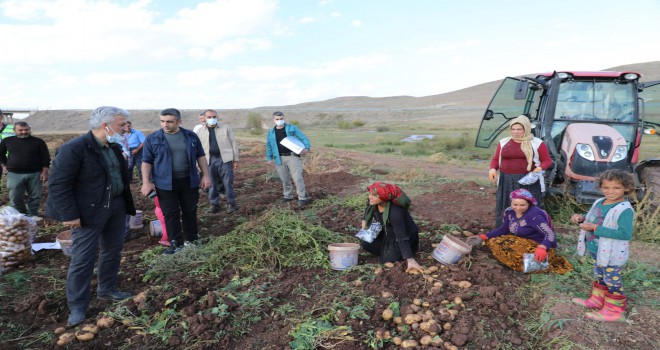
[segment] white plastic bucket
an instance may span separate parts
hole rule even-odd
[[[140,210],[136,210],[136,215],[132,216],[130,216],[129,221],[129,228],[132,229],[141,229],[143,226],[143,220],[142,211]]]
[[[432,256],[439,262],[448,265],[455,264],[462,256],[471,252],[471,246],[462,241],[455,237],[445,234],[441,242],[437,244],[432,254]]]
[[[156,237],[161,237],[162,235],[162,228],[161,224],[159,220],[152,220],[154,221],[150,221],[150,232],[151,236]]]
[[[56,236],[56,240],[60,245],[62,251],[65,256],[71,256],[72,254],[72,243],[71,234],[69,230],[60,233]]]
[[[328,245],[330,261],[330,267],[335,270],[343,270],[353,266],[357,265],[360,245],[355,243],[336,243]]]

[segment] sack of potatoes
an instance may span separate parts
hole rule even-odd
[[[19,213],[15,208],[7,207],[0,208],[0,267],[6,271],[10,268],[19,265],[32,258],[32,242],[36,233],[36,221],[32,218]]]

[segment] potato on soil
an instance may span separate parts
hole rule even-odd
[[[114,318],[107,316],[102,316],[97,322],[97,326],[101,329],[111,328],[114,324],[115,322]]]
[[[443,287],[443,283],[441,282],[436,282],[432,285],[435,287],[439,287],[439,288]]]
[[[423,302],[422,305],[422,307],[426,308],[430,307],[430,303],[428,302]]]
[[[76,340],[77,339],[82,342],[91,341],[95,336],[93,333],[85,331],[79,331],[75,333]]]
[[[99,332],[99,328],[96,325],[92,324],[87,324],[82,327],[82,330],[93,334],[97,334]]]
[[[414,348],[418,346],[418,342],[414,340],[406,340],[402,342],[401,345],[402,348]]]
[[[392,292],[384,291],[382,292],[381,293],[382,298],[392,298],[393,296]]]
[[[401,338],[397,336],[392,338],[392,342],[396,345],[401,345],[402,341],[402,339]]]
[[[65,333],[66,329],[65,327],[59,327],[55,329],[54,332],[55,335],[60,335],[64,333]]]
[[[410,314],[405,316],[404,320],[406,324],[411,325],[414,323],[417,323],[421,321],[422,320],[422,316],[418,314]]]
[[[384,262],[384,267],[389,268],[390,268],[394,267],[394,263],[390,262],[386,262],[385,264]]]
[[[437,336],[433,336],[431,345],[435,347],[439,347],[443,345],[444,342],[443,339],[436,335]]]
[[[430,274],[438,271],[439,270],[438,266],[433,265],[429,267],[428,268],[425,272],[426,273]]]
[[[457,297],[454,298],[454,303],[458,305],[464,304],[463,303],[463,302],[462,298],[461,298],[457,296]]]
[[[76,338],[75,334],[71,333],[62,333],[58,339],[57,344],[59,346],[65,346],[69,344]]]
[[[462,234],[464,237],[469,237],[475,235],[472,232],[468,231],[463,231]]]
[[[413,300],[413,304],[418,306],[422,304],[422,303],[421,299],[416,298],[414,299]]]
[[[458,282],[458,287],[464,289],[470,288],[472,285],[472,283],[468,281],[462,281]]]
[[[446,350],[458,350],[458,347],[457,347],[450,342],[444,342],[444,344],[443,344]]]
[[[376,267],[373,272],[373,273],[377,275],[382,273],[383,272],[383,268],[381,267]]]
[[[394,314],[393,310],[389,309],[385,309],[382,313],[382,318],[387,321],[391,319],[394,315]]]
[[[424,335],[420,340],[420,344],[426,346],[431,344],[432,342],[432,337],[428,335]]]
[[[393,321],[396,324],[402,324],[403,322],[403,321],[402,317],[398,316],[399,317],[395,317]]]
[[[447,331],[451,330],[452,326],[452,324],[448,322],[444,323],[442,327],[443,329],[443,330]]]

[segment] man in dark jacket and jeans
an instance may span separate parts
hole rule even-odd
[[[52,164],[46,208],[46,214],[52,218],[61,221],[70,228],[73,244],[66,286],[69,311],[68,326],[80,324],[85,320],[91,297],[90,288],[98,248],[100,247],[97,270],[97,299],[118,301],[131,297],[130,293],[120,291],[116,289],[117,280],[124,240],[125,214],[135,215],[135,209],[129,185],[130,181],[126,161],[123,157],[121,147],[118,143],[122,137],[120,133],[128,116],[128,111],[115,107],[100,107],[92,112],[90,119],[90,132],[74,139],[60,147]]]
[[[210,180],[205,152],[197,135],[191,131],[180,127],[181,122],[181,114],[177,109],[169,108],[160,112],[160,121],[161,129],[149,135],[144,142],[142,164],[143,185],[141,191],[143,195],[147,196],[155,190],[159,199],[159,203],[165,217],[166,230],[170,241],[170,247],[163,253],[168,254],[176,253],[186,242],[192,243],[198,239],[197,208],[199,197],[199,186],[203,189],[210,187]],[[197,169],[198,165],[201,172],[201,178]],[[153,184],[151,180],[153,175]]]

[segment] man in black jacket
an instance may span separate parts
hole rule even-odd
[[[4,174],[7,174],[7,186],[12,207],[22,213],[33,217],[37,220],[42,219],[38,217],[42,194],[42,184],[48,180],[49,169],[51,158],[46,144],[42,139],[32,136],[30,126],[25,121],[18,121],[13,125],[16,136],[3,139],[0,143],[0,162]],[[26,209],[25,197],[27,192],[29,200]]]
[[[90,119],[90,132],[63,145],[57,153],[52,165],[46,209],[46,215],[61,221],[70,228],[73,242],[72,255],[67,277],[67,297],[70,314],[68,320],[68,326],[77,325],[85,320],[91,297],[90,286],[98,247],[100,246],[97,270],[97,299],[118,301],[131,297],[130,293],[117,290],[116,285],[124,241],[125,214],[135,215],[135,209],[129,185],[130,181],[126,161],[122,155],[121,147],[118,143],[122,137],[120,133],[129,114],[125,110],[114,107],[100,107],[92,112]]]

